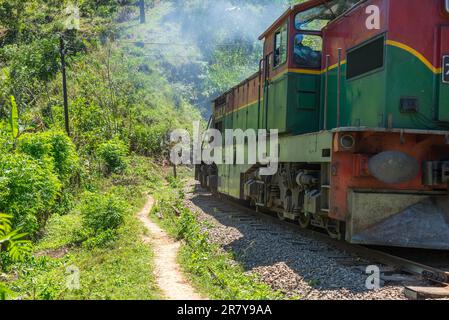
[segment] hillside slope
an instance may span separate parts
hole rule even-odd
[[[169,156],[168,134],[175,128],[191,128],[191,123],[207,113],[204,108],[215,93],[253,71],[258,48],[251,37],[236,39],[234,33],[227,35],[230,24],[209,32],[205,18],[202,25],[191,25],[202,14],[217,14],[211,1],[187,1],[180,10],[180,1],[169,1],[152,6],[152,1],[147,1],[147,24],[140,24],[138,10],[127,1],[118,2],[111,0],[80,0],[74,8],[69,1],[39,0],[0,0],[0,213],[0,240],[0,299],[156,299],[161,297],[153,272],[153,254],[150,246],[142,243],[143,229],[136,216],[149,192],[165,197],[182,199],[180,181],[170,176],[162,164]],[[243,269],[234,266],[222,274],[234,287],[235,293],[245,286],[251,287],[243,297],[269,297],[272,291],[245,275]],[[65,131],[60,50],[61,38],[65,47],[70,137]],[[198,249],[205,256],[213,255],[215,264],[200,266],[194,269],[221,270],[228,259],[214,247],[202,247],[185,251],[195,257]],[[193,230],[201,229],[188,211],[181,208],[187,220],[174,221],[181,232],[185,222]],[[257,13],[264,6],[248,0],[243,5]],[[229,19],[235,17],[232,3],[223,3]],[[215,295],[221,290],[213,283],[207,285]],[[69,29],[79,14],[79,28]],[[193,29],[186,34],[189,24],[198,31],[195,38]],[[171,205],[158,210],[174,210]],[[230,65],[237,67],[236,71],[230,72]],[[196,237],[204,238],[201,234],[192,233]]]

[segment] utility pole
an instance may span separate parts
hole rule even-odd
[[[145,0],[139,0],[139,2],[138,4],[140,8],[140,22],[141,24],[145,24],[146,23],[145,6]]]
[[[62,77],[63,91],[64,107],[65,127],[67,135],[70,136],[69,116],[68,103],[67,85],[66,74],[65,51],[65,46],[64,37],[65,36],[61,35],[60,40],[60,51],[61,59]]]
[[[175,164],[173,164],[173,175],[176,180],[177,178],[177,165]]]

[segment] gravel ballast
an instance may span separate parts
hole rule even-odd
[[[210,241],[218,244],[225,250],[234,254],[236,261],[243,265],[246,271],[257,275],[261,281],[282,292],[289,298],[296,298],[316,300],[393,300],[406,299],[404,292],[404,283],[381,282],[381,289],[373,290],[367,289],[366,284],[368,277],[366,269],[371,263],[350,255],[325,243],[307,237],[289,228],[285,228],[281,224],[273,223],[264,218],[242,212],[238,208],[221,201],[215,196],[197,187],[197,191],[187,194],[185,205],[198,214],[198,219],[206,223]]]

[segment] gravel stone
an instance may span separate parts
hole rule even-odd
[[[398,300],[406,299],[403,285],[396,283],[384,283],[379,290],[370,290],[365,287],[368,276],[364,271],[370,263],[362,260],[316,240],[308,238],[278,224],[240,212],[234,207],[222,202],[218,198],[203,190],[197,188],[196,193],[188,193],[184,204],[197,214],[199,221],[206,222],[209,240],[214,243],[219,244],[224,250],[233,252],[237,262],[244,266],[248,273],[256,275],[275,290],[279,290],[289,298],[297,298],[311,300]]]

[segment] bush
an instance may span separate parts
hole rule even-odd
[[[18,81],[23,81],[27,83],[33,80],[48,81],[52,79],[60,68],[59,65],[58,38],[47,39],[41,39],[28,44],[16,45],[7,45],[0,50],[0,58],[5,61],[9,61],[12,77],[19,83]]]
[[[79,171],[79,159],[74,145],[70,138],[65,133],[57,131],[49,131],[41,133],[25,134],[19,138],[17,148],[21,152],[29,155],[35,159],[43,162],[51,166],[57,174],[61,182],[66,186],[70,183],[70,179]]]
[[[94,233],[93,229],[83,227],[85,228],[80,228],[73,231],[70,241],[71,244],[78,246],[82,246],[83,248],[92,249],[100,247],[101,248],[105,247],[114,243],[115,240],[117,240],[118,234],[117,230],[113,229],[108,229],[104,231],[98,231]]]
[[[107,120],[110,116],[105,108],[103,108],[98,104],[91,100],[91,91],[84,93],[77,93],[80,97],[73,101],[72,101],[70,106],[72,111],[71,125],[73,129],[73,139],[79,151],[80,155],[91,156],[95,155],[99,145],[104,141],[104,137],[109,135],[109,126]],[[52,109],[52,117],[49,121],[55,121],[55,125],[59,125],[62,127],[64,124],[64,113],[63,106],[57,106]],[[84,81],[89,82],[91,86],[97,87],[96,77],[82,77]],[[87,90],[87,84],[81,87]],[[83,98],[85,96],[89,97],[89,99]]]
[[[90,249],[96,248],[99,247],[104,247],[108,245],[113,243],[116,239],[117,237],[117,233],[113,230],[109,229],[105,231],[104,231],[93,237],[88,238],[84,243],[83,241],[83,247]]]
[[[0,63],[8,65],[10,76],[10,81],[9,86],[12,94],[16,97],[19,104],[23,105],[31,103],[36,93],[43,89],[46,82],[54,79],[57,73],[60,68],[60,64],[58,48],[59,39],[55,37],[50,38],[41,39],[24,44],[14,44],[5,46],[0,49]]]
[[[8,300],[7,299],[10,294],[10,291],[6,285],[4,283],[0,282],[0,301]]]
[[[163,148],[161,142],[161,137],[165,137],[170,130],[164,125],[159,124],[157,125],[148,126],[146,125],[136,125],[133,131],[130,135],[130,139],[131,149],[135,152],[141,155],[146,156],[160,156],[163,151]]]
[[[91,230],[97,235],[98,235],[108,230],[116,230],[124,221],[124,216],[126,212],[126,204],[115,196],[110,194],[103,195],[93,194],[88,194],[84,200],[81,207],[81,212],[83,219],[83,225],[87,228]]]
[[[119,138],[114,138],[114,139],[100,145],[98,149],[98,155],[101,160],[106,174],[114,173],[122,173],[126,166],[125,158],[127,154],[127,148],[123,142]]]
[[[11,134],[9,131],[9,126],[4,121],[0,121],[0,153],[7,153],[12,152],[13,148],[13,139],[11,138]]]
[[[6,252],[7,256],[6,260],[10,260],[14,262],[22,261],[31,254],[32,246],[31,241],[23,239],[28,235],[25,233],[21,233],[21,229],[13,229],[10,222],[11,216],[0,213],[0,252]],[[4,269],[3,268],[5,256],[0,255],[0,270]]]
[[[61,185],[57,177],[48,166],[44,166],[27,155],[19,154],[8,154],[4,155],[0,155],[0,211],[10,213],[13,217],[13,227],[21,225],[24,231],[30,234],[35,234],[38,230],[44,226],[51,212],[51,209],[55,204],[61,190]]]
[[[51,145],[47,139],[41,134],[25,134],[18,139],[17,147],[18,151],[28,155],[37,160],[47,162],[51,162],[51,165],[53,165],[52,159],[50,157]]]

